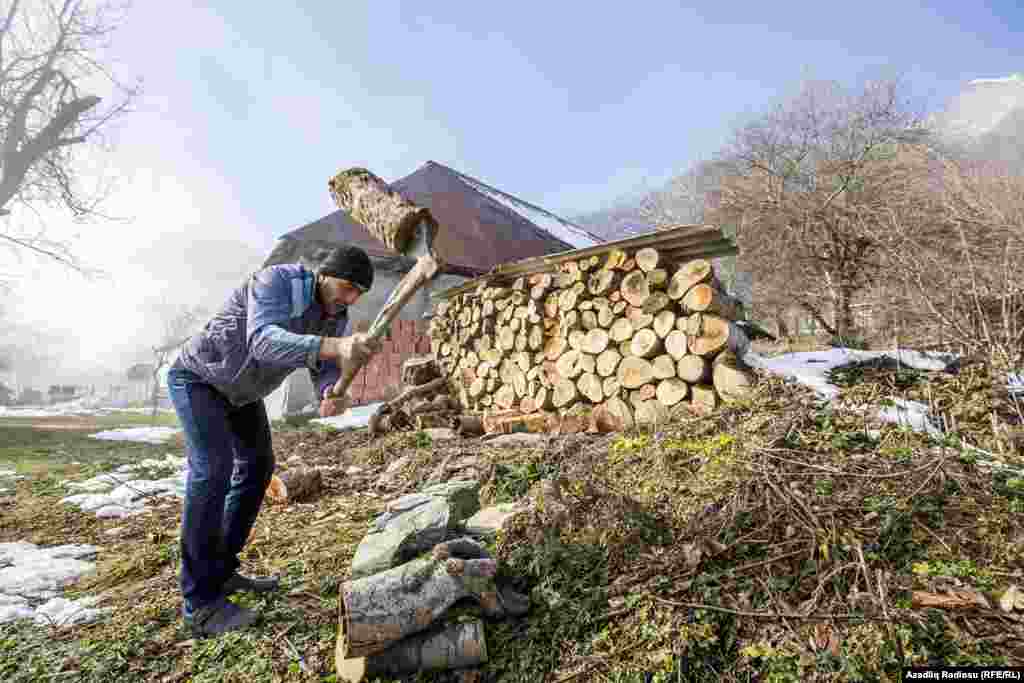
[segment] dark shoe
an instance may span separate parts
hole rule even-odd
[[[258,593],[263,593],[275,591],[279,588],[279,581],[278,577],[247,577],[235,572],[227,581],[224,585],[223,590],[226,595],[240,591],[248,591]]]
[[[197,638],[220,635],[232,631],[240,630],[249,627],[259,619],[259,615],[256,611],[241,607],[229,601],[225,597],[221,599],[184,616],[185,623],[191,628],[193,636]]]

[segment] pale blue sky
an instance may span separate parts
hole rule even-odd
[[[191,151],[237,182],[251,217],[262,226],[285,228],[330,209],[323,181],[335,168],[359,162],[392,179],[411,171],[428,158],[438,160],[562,213],[584,212],[636,187],[644,178],[659,180],[718,149],[735,118],[760,109],[804,75],[849,81],[883,68],[905,73],[919,93],[940,101],[955,93],[967,79],[1024,68],[1024,14],[1010,3],[818,2],[701,2],[687,9],[676,2],[595,3],[591,2],[383,2],[305,2],[271,12],[255,10],[252,2],[217,2],[215,12],[236,35],[230,44],[177,59],[180,79],[192,81],[195,97],[179,114],[187,119],[205,118],[206,130],[196,133]],[[301,111],[273,104],[281,84],[296,73],[335,96],[326,101],[304,100],[302,89],[285,87],[300,99],[285,101]],[[285,178],[253,160],[257,149],[290,170]]]
[[[137,2],[112,44],[122,78],[144,77],[145,96],[119,129],[111,164],[124,178],[107,211],[132,218],[132,223],[99,225],[81,229],[80,252],[113,275],[108,283],[86,283],[44,266],[19,294],[25,320],[70,328],[82,354],[99,356],[152,343],[140,329],[155,301],[219,303],[246,269],[262,260],[278,236],[333,210],[326,179],[342,168],[363,164],[389,180],[409,173],[431,158],[563,215],[594,210],[627,193],[661,182],[719,149],[735,122],[768,106],[807,77],[849,82],[884,71],[903,74],[916,93],[937,108],[972,79],[1024,71],[1024,14],[1014,3],[948,2],[702,2],[686,7],[670,2],[398,2],[386,0],[259,3],[248,0],[211,3]],[[52,314],[54,298],[66,297],[68,289],[100,303]]]

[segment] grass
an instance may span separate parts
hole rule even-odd
[[[274,432],[279,463],[296,454],[306,463],[330,468],[326,493],[310,505],[265,506],[243,558],[248,571],[281,574],[284,592],[271,598],[237,597],[265,614],[259,629],[196,643],[177,619],[177,508],[141,517],[107,522],[55,504],[62,492],[41,469],[19,484],[15,503],[0,516],[0,542],[22,538],[42,543],[93,542],[102,547],[98,574],[69,590],[69,596],[104,594],[116,617],[93,625],[58,631],[23,623],[0,625],[0,681],[333,681],[337,599],[356,547],[387,498],[419,489],[440,463],[470,455],[482,461],[482,503],[533,499],[540,485],[556,481],[562,500],[542,501],[501,533],[493,545],[504,579],[532,597],[527,617],[486,623],[489,662],[482,670],[486,683],[553,681],[870,681],[897,680],[901,665],[1024,664],[1022,620],[995,607],[1008,585],[1024,581],[1023,477],[988,471],[958,444],[961,435],[977,443],[991,419],[993,394],[970,394],[971,410],[959,409],[959,436],[944,443],[857,415],[825,409],[805,390],[766,377],[754,398],[702,418],[681,416],[658,432],[600,436],[565,436],[529,449],[492,448],[480,441],[433,442],[418,433],[393,434],[371,442],[361,432],[338,432],[295,425]],[[0,428],[6,455],[20,463],[63,462],[77,452],[82,477],[127,458],[152,457],[173,448],[90,441],[81,433]],[[847,374],[854,399],[925,393],[943,410],[955,410],[955,392],[978,387],[979,376],[894,378],[889,368],[860,369]],[[942,610],[918,606],[916,594],[942,595],[948,589],[977,593],[993,608]],[[389,463],[409,455],[389,495],[379,495],[371,485]],[[116,524],[127,529],[114,541],[102,533]],[[1020,455],[1007,446],[1004,460],[1020,466]],[[363,478],[341,474],[354,465],[364,469]],[[423,674],[417,681],[449,681],[445,676]],[[468,606],[452,614],[476,613]]]

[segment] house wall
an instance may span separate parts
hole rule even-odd
[[[442,274],[425,286],[404,306],[389,333],[382,340],[382,349],[355,378],[349,392],[355,406],[384,400],[397,389],[400,383],[400,370],[403,362],[410,357],[430,354],[426,315],[432,310],[431,293],[444,290],[462,283],[467,278]],[[293,372],[285,384],[266,399],[268,413],[271,419],[279,419],[286,415],[297,414],[315,402],[315,392],[307,370]],[[367,330],[404,273],[377,270],[373,287],[349,311],[350,333]]]

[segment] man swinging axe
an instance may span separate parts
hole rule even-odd
[[[331,391],[345,367],[359,367],[380,347],[380,341],[361,334],[346,336],[347,309],[372,287],[374,272],[368,255],[357,247],[334,248],[315,272],[300,265],[276,265],[258,271],[232,293],[220,311],[186,343],[168,374],[169,393],[184,432],[188,456],[186,490],[181,528],[181,565],[180,586],[184,601],[184,618],[196,636],[219,634],[249,626],[257,620],[258,613],[228,601],[229,594],[242,590],[268,593],[279,586],[275,577],[247,577],[238,573],[240,554],[258,514],[274,468],[270,427],[263,399],[279,387],[294,369],[308,368],[321,400],[319,412],[323,418],[343,413],[352,405],[347,396],[335,397]]]

